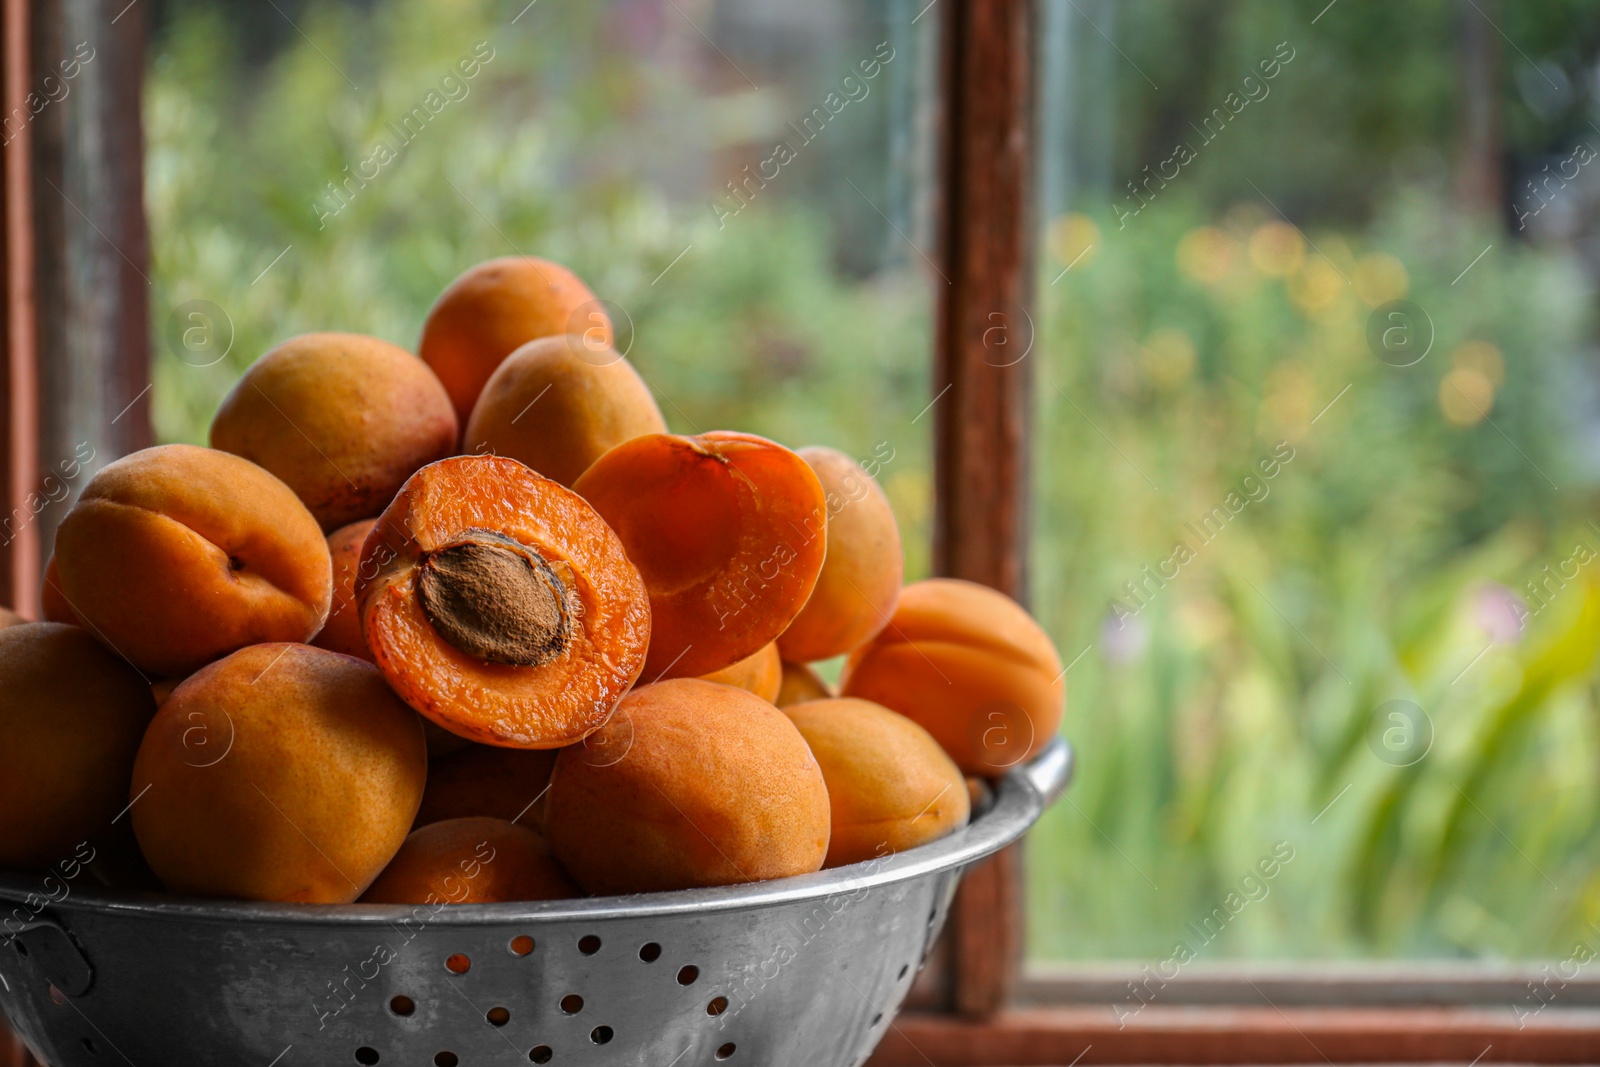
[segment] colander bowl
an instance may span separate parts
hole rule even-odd
[[[963,870],[1018,839],[1065,787],[1073,764],[1068,746],[1058,739],[1032,760],[1009,771],[967,827],[937,842],[856,865],[789,879],[711,889],[539,903],[446,906],[262,904],[87,890],[32,874],[0,873],[5,940],[0,948],[0,1003],[12,1028],[40,1060],[54,1067],[253,1065],[257,1067],[333,1067],[346,1064],[449,1067],[520,1063],[756,1067],[853,1067],[865,1060],[886,1030],[937,935]]]

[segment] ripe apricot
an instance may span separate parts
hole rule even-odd
[[[419,719],[389,689],[377,668],[357,659],[303,644],[252,645],[204,668],[180,684],[155,715],[137,752],[132,783],[134,829],[149,865],[170,890],[191,895],[319,903],[348,903],[358,898],[404,842],[421,799],[428,764]]]
[[[372,655],[361,632],[360,619],[354,588],[365,540],[375,524],[375,519],[363,519],[341,527],[326,537],[332,563],[333,580],[331,609],[324,626],[311,643],[316,646],[373,662]]]
[[[777,640],[782,657],[793,662],[808,663],[847,653],[873,637],[889,622],[904,572],[901,539],[893,511],[883,491],[862,466],[844,453],[821,447],[802,448],[798,453],[816,473],[826,497],[827,553],[815,587],[804,608]]]
[[[175,443],[144,449],[111,463],[95,474],[57,530],[55,550],[63,594],[94,634],[141,669],[156,676],[180,676],[245,645],[269,641],[305,641],[319,630],[327,614],[331,595],[331,564],[326,543],[314,518],[286,484],[254,463],[229,453]]]
[[[53,550],[49,557],[44,571],[40,596],[42,613],[45,620],[73,625],[82,626],[83,622],[66,598],[61,588],[59,574]]]
[[[771,703],[776,703],[783,679],[783,666],[775,643],[769,643],[751,655],[721,670],[705,675],[705,680],[738,687],[754,694]]]
[[[0,608],[0,629],[7,628],[13,626],[25,624],[29,621],[23,616],[12,610],[5,608]]]
[[[807,873],[820,868],[829,846],[828,794],[819,766],[796,727],[770,704],[742,690],[698,679],[678,679],[640,687],[625,697],[603,733],[559,753],[546,804],[545,831],[557,858],[577,883],[592,894],[615,894],[740,883]]]
[[[778,695],[774,702],[778,707],[783,708],[809,701],[831,699],[838,695],[809,665],[786,662],[781,663],[782,669],[781,682]]]
[[[547,259],[518,256],[500,258],[481,263],[462,274],[444,290],[425,319],[418,354],[434,370],[450,397],[461,422],[466,423],[489,377],[508,355],[531,340],[554,335],[577,334],[596,352],[613,344],[612,323],[590,289],[570,270]]]
[[[356,584],[364,634],[375,661],[404,700],[437,724],[470,740],[519,748],[553,748],[577,742],[602,725],[643,668],[652,626],[643,583],[620,542],[596,511],[570,490],[513,460],[495,456],[458,456],[431,464],[409,479],[367,539]]]
[[[617,532],[648,587],[654,628],[645,670],[650,679],[703,676],[748,657],[783,632],[811,596],[827,548],[822,487],[806,461],[783,446],[751,434],[717,431],[694,437],[652,433],[618,445],[596,461],[573,486]]]
[[[549,846],[540,833],[501,819],[473,817],[430,823],[412,832],[393,859],[361,898],[363,903],[486,903],[564,899],[583,895],[552,857]]]
[[[544,797],[556,758],[553,750],[521,750],[468,743],[464,748],[431,762],[428,780],[415,826],[472,816],[491,817],[533,826],[541,825]]]
[[[869,700],[907,716],[927,729],[965,773],[995,776],[1039,751],[1056,733],[1065,700],[1061,659],[1048,636],[1021,606],[999,592],[974,583],[951,579],[927,579],[903,588],[891,623],[875,639],[852,653],[841,677],[841,695]]]
[[[312,333],[290,338],[252,363],[220,406],[210,428],[210,445],[255,462],[284,481],[297,494],[326,532],[381,512],[408,476],[421,466],[455,452],[460,425],[444,389],[427,365],[402,348],[373,337],[344,333]]]
[[[629,363],[607,345],[593,351],[581,336],[559,335],[537,339],[520,347],[503,361],[488,380],[466,424],[462,450],[471,453],[489,452],[518,460],[568,487],[601,455],[619,443],[647,433],[666,433],[667,426],[647,386]]]
[[[820,765],[828,790],[831,812],[831,837],[825,867],[842,866],[901,851],[939,838],[966,824],[970,811],[968,788],[959,769],[929,733],[908,718],[865,700],[844,698],[806,702],[786,710]]]
[[[112,821],[128,802],[128,787],[136,752],[156,706],[147,684],[123,659],[100,644],[86,629],[45,621],[0,629],[0,733],[6,740],[0,747],[0,867],[41,868],[72,859],[80,842],[104,848],[114,831]]]

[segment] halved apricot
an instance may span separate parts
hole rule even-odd
[[[607,345],[594,349],[580,336],[564,335],[536,339],[517,349],[499,365],[480,394],[463,434],[463,452],[488,452],[518,460],[569,487],[600,455],[621,442],[646,433],[663,433],[668,428],[648,388],[629,362]]]
[[[564,899],[583,895],[551,855],[549,845],[537,831],[496,818],[472,817],[430,823],[413,831],[387,866],[360,899],[364,903],[464,904]]]
[[[315,646],[349,655],[372,662],[373,658],[360,629],[360,614],[356,601],[354,587],[365,541],[375,523],[375,519],[363,519],[341,527],[326,537],[333,568],[333,591],[330,613],[322,629],[311,642]]]
[[[776,443],[751,434],[717,431],[694,437],[652,433],[620,444],[598,459],[573,486],[617,532],[649,590],[654,629],[645,670],[649,679],[704,676],[748,657],[781,634],[802,609],[816,582],[826,552],[825,499],[817,476],[800,456]]]
[[[778,647],[785,660],[808,663],[848,653],[874,636],[888,623],[902,582],[903,562],[901,539],[894,514],[885,494],[868,472],[851,457],[830,448],[812,447],[798,450],[817,475],[827,498],[827,553],[817,584],[804,608],[778,639]]]
[[[417,353],[434,371],[447,390],[461,423],[465,424],[487,381],[506,356],[533,339],[554,335],[577,334],[598,350],[613,343],[612,323],[590,289],[570,269],[548,260],[524,256],[497,258],[471,267],[444,290],[426,317]]]
[[[285,483],[256,464],[230,453],[183,444],[147,448],[114,461],[95,474],[56,532],[55,555],[64,597],[99,639],[153,677],[182,675],[246,645],[272,641],[304,642],[319,630],[327,614],[331,595],[331,563],[326,541],[315,519]]]
[[[776,703],[783,680],[783,666],[775,644],[769,643],[750,656],[720,670],[703,676],[706,680],[737,687],[752,693],[771,703]]]
[[[426,466],[408,480],[366,540],[355,585],[364,635],[375,662],[407,703],[443,728],[472,740],[509,747],[541,749],[572,745],[600,727],[642,670],[652,629],[645,586],[619,540],[596,511],[574,492],[510,459],[493,456],[457,456]]]
[[[1064,704],[1064,674],[1058,653],[1047,634],[1019,604],[997,591],[975,583],[952,579],[928,579],[904,587],[891,622],[878,636],[852,653],[841,677],[841,695],[872,701],[902,714],[927,729],[966,774],[996,776],[1039,751],[1056,734]]]

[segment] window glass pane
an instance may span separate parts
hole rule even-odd
[[[585,4],[422,0],[273,4],[167,2],[154,17],[146,106],[157,342],[154,405],[160,439],[202,442],[214,408],[247,364],[284,337],[316,329],[367,332],[414,349],[424,315],[442,288],[470,265],[499,255],[538,254],[568,265],[590,284],[618,325],[618,345],[645,376],[673,430],[747,429],[793,445],[828,444],[877,463],[905,530],[913,574],[925,571],[929,514],[929,421],[912,422],[925,404],[931,324],[929,189],[936,20],[909,3],[788,5],[758,0],[615,0]]]
[[[1563,957],[1597,937],[1596,656],[1600,649],[1600,529],[1592,520],[1597,474],[1594,306],[1600,137],[1593,92],[1600,12],[1588,4],[1203,3],[1198,0],[1052,0],[1043,5],[1040,318],[1034,602],[1071,666],[1065,729],[1082,754],[1077,782],[1032,839],[1030,952],[1041,961],[1104,957],[1148,959],[1166,978],[1192,961],[1244,957]]]

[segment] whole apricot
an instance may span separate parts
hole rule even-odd
[[[44,570],[40,593],[41,609],[45,620],[73,625],[82,626],[83,622],[66,598],[61,588],[58,568],[53,550]]]
[[[134,829],[149,865],[170,890],[188,895],[313,903],[346,903],[356,900],[401,847],[419,807],[428,765],[419,718],[391,692],[377,668],[357,659],[303,644],[252,645],[200,670],[179,685],[152,719],[135,760],[132,787]]]
[[[360,614],[355,595],[355,583],[365,541],[375,523],[375,519],[362,519],[342,527],[327,536],[327,543],[331,558],[333,579],[331,608],[326,622],[311,643],[315,646],[357,657],[372,662],[373,658],[360,629]]]
[[[0,607],[0,629],[6,628],[27,623],[29,620],[17,612],[7,608]]]
[[[0,867],[42,868],[73,859],[88,863],[89,855],[75,855],[79,843],[87,841],[90,855],[114,837],[113,821],[128,803],[128,785],[141,738],[156,709],[149,687],[137,671],[80,627],[48,622],[0,628],[0,732],[6,740],[0,747]]]
[[[803,609],[778,639],[779,652],[790,662],[808,663],[847,653],[873,637],[887,625],[900,589],[903,573],[902,546],[898,526],[886,495],[867,471],[851,457],[828,447],[800,448],[799,453],[817,475],[826,499],[826,556],[815,587]]]
[[[649,590],[653,632],[645,672],[649,679],[702,676],[729,666],[759,650],[787,628],[811,595],[826,552],[825,502],[818,478],[802,458],[779,444],[751,434],[715,431],[694,437],[651,433],[618,445],[594,462],[573,486],[617,533]]]
[[[843,698],[808,702],[785,709],[819,762],[828,790],[831,812],[831,837],[825,867],[842,866],[909,849],[941,837],[966,824],[970,813],[969,792],[960,770],[928,732],[908,718],[865,700]]]
[[[809,665],[786,662],[781,663],[782,673],[778,696],[773,703],[782,708],[809,701],[831,699],[836,697],[837,693]]]
[[[600,727],[643,668],[651,628],[649,606],[639,574],[606,522],[577,494],[511,459],[495,456],[458,456],[429,465],[410,478],[367,538],[356,585],[363,632],[376,663],[403,699],[441,727],[477,742],[522,748],[556,748],[576,742]]]
[[[259,466],[229,453],[182,444],[146,448],[108,464],[93,476],[57,531],[55,553],[64,596],[96,637],[154,677],[183,675],[238,648],[265,641],[305,641],[319,630],[329,609],[332,582],[329,552],[318,524],[287,485]]]
[[[1064,702],[1064,673],[1057,651],[1046,633],[1020,605],[997,591],[968,581],[929,578],[903,588],[890,625],[849,657],[841,678],[841,695],[869,700],[905,715],[928,730],[965,773],[994,777],[1040,751],[1057,732]]]
[[[497,818],[471,817],[430,823],[412,832],[391,861],[361,898],[363,903],[488,903],[564,899],[583,895],[551,856],[549,845],[538,832]]]
[[[418,351],[443,384],[462,423],[466,423],[487,381],[505,358],[527,342],[547,336],[576,334],[595,352],[613,344],[612,325],[602,306],[584,283],[571,270],[546,259],[518,256],[489,260],[466,271],[444,290],[425,319]]]
[[[463,749],[438,758],[431,763],[428,780],[415,826],[478,815],[534,826],[542,824],[543,801],[556,757],[555,750],[522,750],[467,743]]]
[[[829,848],[828,792],[817,763],[795,725],[772,705],[743,690],[698,679],[678,679],[639,687],[624,698],[604,731],[559,753],[546,803],[545,833],[558,860],[580,886],[594,894],[615,894],[741,883],[818,871]]]
[[[564,334],[532,340],[509,355],[492,374],[473,408],[463,436],[463,450],[470,453],[487,452],[515,459],[568,487],[600,456],[613,446],[646,433],[665,433],[667,426],[647,386],[627,361],[607,345],[593,351],[582,337]]]
[[[380,512],[415,469],[455,452],[460,426],[448,396],[428,366],[408,351],[376,338],[349,333],[312,333],[291,338],[267,352],[248,368],[219,408],[210,428],[211,446],[247,458],[279,477],[296,493],[326,532]]]
[[[705,680],[738,687],[754,694],[771,703],[776,703],[783,680],[783,666],[775,643],[769,643],[751,655],[723,669],[704,676]]]

